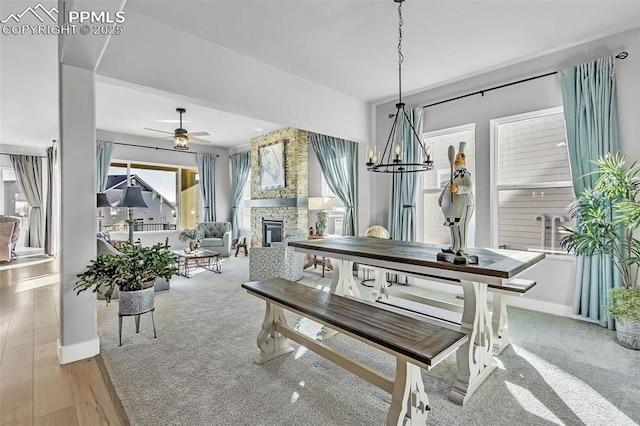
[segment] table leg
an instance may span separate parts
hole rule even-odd
[[[493,293],[493,310],[492,321],[494,338],[493,349],[494,355],[499,355],[510,343],[508,332],[508,322],[506,302],[506,298],[504,295],[497,293]]]
[[[384,293],[384,289],[389,286],[386,277],[386,272],[380,269],[375,269],[374,271],[375,277],[373,289],[370,300],[375,302],[384,299],[389,299]]]
[[[261,364],[279,356],[290,352],[294,350],[289,344],[289,339],[284,336],[280,333],[276,331],[276,324],[280,323],[286,326],[287,322],[282,308],[269,302],[266,302],[266,311],[261,330],[258,335],[257,340],[257,345],[260,349],[260,354],[253,360],[257,364]]]
[[[461,280],[464,293],[464,304],[461,331],[466,332],[469,337],[468,341],[457,349],[457,378],[449,395],[449,399],[463,406],[475,391],[495,368],[497,364],[492,353],[494,339],[490,313],[487,304],[487,284]]]
[[[349,296],[361,298],[361,296],[352,272],[353,264],[354,262],[340,259],[334,259],[333,272],[334,270],[333,279],[330,288],[330,293],[342,296]],[[316,340],[325,340],[338,333],[334,330],[323,326],[316,336]]]

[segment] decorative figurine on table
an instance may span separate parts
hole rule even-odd
[[[471,175],[466,166],[464,150],[467,142],[460,142],[457,155],[453,146],[449,146],[448,154],[451,170],[450,179],[438,199],[438,204],[442,208],[444,219],[444,225],[450,228],[451,243],[449,249],[443,249],[436,259],[458,264],[478,264],[477,256],[467,254],[467,234],[475,203]]]

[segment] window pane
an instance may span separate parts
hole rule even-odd
[[[199,177],[197,170],[191,169],[181,169],[181,187],[179,207],[181,213],[180,216],[180,225],[181,229],[191,228],[195,228],[200,220],[200,214],[202,210]]]
[[[471,173],[472,180],[475,186],[475,129],[459,131],[451,128],[451,132],[439,131],[432,136],[428,133],[423,136],[423,143],[431,147],[432,158],[434,162],[434,169],[421,173],[423,191],[422,206],[423,231],[417,230],[416,235],[425,242],[444,244],[450,244],[450,232],[448,227],[444,226],[444,221],[442,211],[437,201],[442,190],[450,178],[450,169],[448,157],[448,147],[453,144],[457,153],[460,142],[467,142],[464,152],[467,170]],[[469,224],[468,237],[468,247],[473,247],[475,243],[475,212]]]
[[[497,126],[497,166],[498,185],[518,185],[545,182],[552,182],[571,181],[565,132],[563,112],[499,124]]]
[[[141,187],[143,198],[148,208],[133,208],[134,232],[176,229],[178,213],[176,201],[178,174],[179,169],[160,166],[153,166],[135,165],[130,168],[132,185]],[[109,170],[106,193],[111,203],[115,205],[120,199],[123,191],[127,184],[127,169],[125,164],[112,164]],[[107,211],[103,220],[103,230],[110,232],[123,232],[128,230],[127,220],[128,216],[128,209],[114,207]]]
[[[559,241],[565,234],[561,227],[565,226],[570,227],[571,223],[567,208],[573,198],[573,187],[563,187],[559,188],[511,189],[499,190],[498,243],[501,248],[524,250],[532,249],[553,250],[562,250]]]

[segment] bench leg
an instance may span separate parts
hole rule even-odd
[[[495,368],[497,364],[493,356],[493,330],[490,313],[487,304],[487,284],[461,280],[464,293],[464,307],[462,319],[461,331],[466,332],[469,337],[468,341],[458,348],[456,355],[457,361],[457,378],[449,395],[449,399],[463,406],[475,391]]]
[[[427,420],[428,413],[430,410],[428,397],[425,391],[421,373],[421,369],[417,366],[398,357],[396,360],[396,374],[391,405],[386,422],[387,426],[395,425],[425,425]]]
[[[508,322],[506,302],[506,298],[503,294],[495,293],[493,295],[493,313],[492,320],[494,340],[493,347],[493,351],[494,355],[499,355],[510,343],[508,333]]]
[[[253,360],[257,364],[261,364],[279,356],[290,352],[294,350],[289,344],[289,340],[280,333],[276,331],[276,324],[280,323],[286,326],[287,322],[282,308],[266,301],[266,312],[262,327],[257,338],[257,345],[260,350],[260,354]]]

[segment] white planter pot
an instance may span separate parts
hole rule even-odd
[[[623,346],[631,349],[640,350],[640,323],[634,322],[627,320],[621,320],[616,322],[616,326],[617,340],[619,344]]]
[[[125,316],[137,315],[154,310],[154,286],[142,290],[128,291],[121,291],[119,294],[119,316]]]

